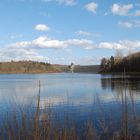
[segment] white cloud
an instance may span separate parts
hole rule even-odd
[[[140,10],[136,10],[134,14],[132,15],[136,16],[140,16]]]
[[[129,4],[125,4],[127,5],[122,4],[118,4],[116,3],[114,4],[113,4],[111,8],[111,12],[116,15],[123,16],[131,16],[135,17],[140,16],[140,10],[135,7],[133,7],[137,5]]]
[[[72,6],[76,4],[76,0],[42,0],[40,1],[47,2],[58,2],[60,4],[69,5],[67,6]]]
[[[39,24],[35,26],[34,29],[40,31],[49,31],[50,29],[51,28],[47,25],[43,24]]]
[[[85,6],[86,9],[91,12],[95,14],[96,14],[96,11],[98,7],[98,4],[93,2],[89,3],[86,5]]]
[[[93,33],[85,31],[80,30],[80,31],[74,33],[79,36],[94,37],[98,37],[102,36],[98,33]]]
[[[135,27],[140,27],[140,20],[134,20],[132,21],[134,26]]]
[[[140,40],[136,40],[132,41],[128,40],[124,40],[116,42],[102,42],[95,44],[92,40],[84,39],[73,39],[61,40],[48,38],[47,36],[41,36],[36,39],[30,41],[26,41],[18,42],[11,44],[8,45],[4,48],[0,50],[0,55],[1,61],[14,60],[28,60],[41,61],[45,61],[49,60],[49,58],[44,56],[40,54],[41,49],[65,49],[65,50],[72,46],[77,47],[81,47],[85,49],[102,49],[100,48],[116,50],[117,49],[121,49],[127,51],[131,49],[132,50],[139,50],[140,48]],[[93,63],[92,62],[94,59],[90,57],[83,58],[85,62]],[[50,59],[52,62],[54,60],[56,63],[55,57]],[[64,59],[59,61],[61,61],[61,62],[66,60]],[[82,61],[80,62],[80,58],[79,61],[80,64]],[[78,59],[76,62],[78,63]],[[58,59],[60,59],[59,57]]]
[[[10,38],[11,39],[13,40],[14,39],[23,37],[23,34],[14,34],[16,35],[11,35]]]
[[[102,48],[109,49],[127,49],[132,48],[139,49],[140,47],[140,41],[138,40],[133,41],[125,40],[121,41],[121,40],[117,42],[100,42],[99,44],[95,44],[92,40],[84,39],[73,39],[61,40],[57,40],[49,38],[46,36],[41,36],[36,39],[31,41],[16,42],[7,46],[11,49],[26,49],[26,50],[30,49],[34,50],[43,49],[62,49],[73,46],[77,47],[82,47],[86,49]]]
[[[111,49],[116,49],[114,50],[118,49],[122,49],[126,50],[133,49],[135,50],[140,49],[140,41],[138,40],[133,41],[127,40],[125,40],[121,41],[121,40],[117,42],[103,42],[99,43],[98,47],[100,48]]]
[[[23,60],[27,60],[40,61],[44,61],[48,60],[48,58],[40,55],[34,50],[32,49],[15,48],[7,47],[5,48],[0,50],[0,53],[1,61],[7,61],[16,60],[14,61]]]
[[[114,43],[106,42],[102,42],[99,44],[99,48],[112,49],[119,49],[123,47],[118,43]]]
[[[86,49],[90,49],[95,47],[93,41],[85,39],[75,39],[61,40],[57,40],[49,38],[46,36],[41,36],[36,39],[31,41],[26,41],[18,42],[11,44],[6,45],[6,47],[0,50],[0,55],[1,61],[19,60],[29,60],[40,61],[44,61],[49,60],[48,58],[44,56],[39,54],[39,50],[42,49],[63,49],[72,46],[77,46],[82,47]]]
[[[116,15],[125,16],[130,15],[130,13],[129,13],[132,8],[133,10],[133,4],[127,4],[125,5],[117,4],[116,3],[112,5],[111,9],[112,13]]]
[[[49,48],[56,49],[60,49],[65,48],[69,46],[79,46],[83,47],[87,49],[93,48],[94,46],[94,45],[93,41],[85,39],[75,39],[61,40],[57,40],[49,38],[46,36],[40,36],[40,37],[32,41],[28,41],[18,42],[15,43],[10,45],[12,48],[27,48],[29,47],[35,49],[42,49],[40,48],[45,49]]]
[[[139,28],[140,26],[140,20],[133,20],[129,21],[119,21],[118,24],[123,27],[126,28]]]
[[[133,26],[134,25],[130,22],[125,21],[127,22],[122,22],[120,20],[118,24],[123,27],[126,28],[132,28]]]
[[[75,33],[76,35],[87,36],[92,36],[92,33],[85,31],[79,30],[81,31],[79,31]]]
[[[67,43],[67,46],[77,46],[84,47],[86,49],[91,49],[95,47],[95,46],[92,40],[82,39],[72,39],[64,41],[66,45]]]

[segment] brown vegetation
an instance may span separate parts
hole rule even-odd
[[[121,58],[123,59],[117,60],[115,61],[112,71],[121,72],[125,71],[128,72],[140,72],[140,52],[137,53],[133,54],[132,54],[128,56]]]
[[[43,62],[27,61],[13,61],[9,62],[0,62],[0,74],[11,74],[26,73],[24,74],[29,73],[48,73],[65,72],[70,72],[70,70],[69,65],[65,65],[51,64]],[[74,72],[92,72],[96,73],[99,72],[99,65],[94,65],[84,66],[76,65],[74,68]]]
[[[9,62],[1,62],[0,65],[0,73],[2,74],[7,73],[5,74],[10,73],[8,74],[13,73],[42,73],[55,72],[59,72],[60,70],[56,68],[52,65],[48,63],[41,62],[27,61],[20,61],[14,62],[16,61],[13,61]]]
[[[114,57],[114,61],[115,62],[111,63],[111,60],[106,58],[102,59],[101,64],[101,71],[104,72],[125,72],[123,71],[128,72],[140,72],[140,52],[139,52],[137,53],[136,53],[129,55],[125,57]]]

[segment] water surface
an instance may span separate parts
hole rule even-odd
[[[71,117],[77,111],[77,117],[79,121],[85,121],[89,116],[89,114],[94,114],[98,119],[100,112],[104,113],[105,118],[109,120],[109,116],[114,116],[118,118],[120,117],[121,113],[122,98],[124,93],[126,94],[127,101],[129,107],[128,112],[132,109],[129,105],[131,105],[132,95],[133,93],[133,98],[137,112],[139,112],[140,106],[139,108],[140,98],[140,76],[132,76],[128,75],[124,77],[123,75],[111,75],[89,74],[79,74],[63,73],[59,74],[12,74],[0,75],[0,112],[2,117],[6,112],[10,112],[20,107],[27,107],[34,108],[36,105],[39,89],[39,79],[41,83],[40,91],[41,89],[40,95],[40,99],[41,99],[40,103],[42,110],[46,104],[52,105],[55,111],[62,112],[65,110]]]

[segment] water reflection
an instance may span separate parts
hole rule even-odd
[[[64,105],[81,106],[92,105],[95,101],[96,103],[96,96],[98,96],[103,103],[114,104],[115,104],[116,100],[121,102],[121,94],[125,89],[129,96],[129,91],[131,90],[135,96],[135,100],[140,101],[140,97],[139,93],[140,89],[140,78],[135,76],[126,76],[125,82],[123,76],[119,75],[107,75],[85,74],[37,74],[33,75],[31,74],[29,75],[0,75],[0,112],[4,111],[10,110],[15,103],[22,106],[22,105],[26,105],[31,104],[32,101],[35,104],[37,100],[38,90],[38,82],[40,79],[41,83],[41,105],[48,104],[52,104],[55,106]]]
[[[101,85],[102,89],[106,90],[110,89],[114,95],[115,93],[118,99],[119,98],[121,100],[123,94],[126,93],[127,99],[130,100],[131,100],[131,96],[133,95],[134,100],[139,102],[140,100],[140,78],[139,76],[135,77],[137,76],[132,76],[128,75],[124,77],[123,75],[121,76],[119,76],[113,75],[109,77],[107,76],[102,76],[101,81]]]
[[[112,90],[113,91],[119,89],[129,88],[129,90],[131,90],[140,91],[140,77],[128,76],[124,77],[124,76],[115,77],[117,76],[112,75],[111,77],[107,77],[103,76],[101,79],[101,85],[103,89],[108,89],[108,88]]]

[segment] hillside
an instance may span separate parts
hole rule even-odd
[[[75,65],[73,71],[76,73],[98,73],[100,70],[100,66],[98,65]],[[54,66],[64,72],[70,72],[69,65],[54,65]]]
[[[74,72],[89,73],[98,73],[100,70],[100,66],[98,65],[88,65],[84,66],[76,65],[74,69]]]
[[[0,65],[0,73],[2,74],[7,73],[11,74],[9,73],[46,73],[55,72],[59,72],[60,70],[56,68],[52,65],[47,63],[41,62],[25,61],[20,61],[16,62],[12,61],[10,62],[1,62]]]
[[[25,73],[48,73],[65,72],[70,72],[69,65],[65,65],[51,64],[42,62],[26,61],[13,61],[9,62],[1,62],[0,65],[0,74],[10,74],[23,73],[27,74]],[[86,66],[76,65],[74,68],[74,72],[80,72],[91,73],[95,73],[99,72],[99,65],[92,65]]]
[[[57,69],[61,71],[62,72],[69,72],[70,71],[69,66],[70,65],[64,65],[54,64],[53,66]]]

